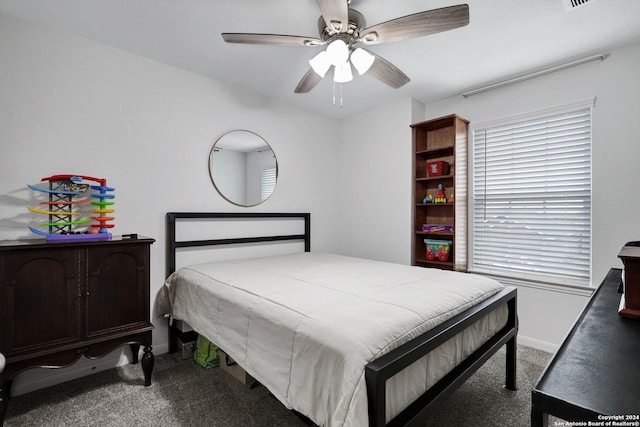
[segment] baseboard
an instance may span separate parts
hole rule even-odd
[[[103,371],[131,363],[131,352],[127,345],[98,359],[90,359],[82,358],[72,365],[62,368],[38,368],[30,369],[19,374],[14,379],[11,388],[11,396],[19,396],[27,393],[56,385]],[[154,355],[162,354],[168,352],[168,342],[153,348]],[[143,347],[140,347],[139,360],[141,360],[143,353]]]
[[[555,353],[559,349],[559,345],[524,336],[518,335],[517,342],[523,345],[541,350],[551,353]]]

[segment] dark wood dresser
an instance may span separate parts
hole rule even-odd
[[[152,325],[150,321],[150,246],[155,240],[146,237],[132,238],[115,237],[107,241],[84,241],[61,243],[49,243],[43,240],[0,241],[0,352],[6,357],[6,366],[0,374],[0,427],[4,418],[12,380],[18,373],[33,367],[63,367],[72,364],[82,356],[92,359],[101,357],[123,345],[131,345],[133,363],[137,363],[140,345],[145,346],[141,362],[145,387],[150,385],[154,359],[152,351]]]

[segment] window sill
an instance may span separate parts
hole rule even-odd
[[[517,278],[495,274],[483,271],[471,271],[470,269],[469,273],[485,276],[493,279],[507,286],[528,287],[548,291],[590,297],[596,289],[595,287],[577,285],[553,283],[521,278]]]

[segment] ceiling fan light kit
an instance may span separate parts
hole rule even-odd
[[[351,81],[353,78],[353,76],[349,62],[345,62],[334,67],[334,82],[339,83],[345,83]]]
[[[310,64],[314,72],[323,78],[328,70],[332,65],[330,60],[326,51],[322,51],[309,60],[309,65]]]
[[[368,52],[364,49],[360,48],[356,48],[351,55],[351,62],[354,66],[360,75],[364,74],[368,71],[375,61],[375,57]]]
[[[334,65],[334,82],[343,83],[353,80],[351,63],[361,76],[369,70],[373,77],[394,88],[399,88],[411,80],[398,68],[383,58],[357,45],[357,44],[372,45],[408,39],[445,31],[465,26],[469,23],[469,8],[467,4],[458,5],[421,12],[390,20],[367,28],[364,17],[359,11],[349,8],[349,0],[317,0],[321,15],[318,21],[319,38],[287,35],[244,33],[223,33],[222,38],[229,43],[260,44],[271,45],[313,47],[327,45],[326,49],[309,60],[310,68],[295,88],[294,93],[306,93],[313,89],[324,77],[331,66]]]
[[[347,45],[344,41],[340,39],[336,39],[329,44],[326,50],[327,55],[331,65],[337,66],[347,61],[349,56],[349,49]]]
[[[334,82],[346,82],[352,80],[352,75],[349,63],[349,59],[360,75],[365,74],[373,64],[375,60],[375,56],[361,48],[355,48],[349,56],[349,50],[345,42],[339,39],[330,43],[326,50],[319,53],[308,61],[313,70],[322,78],[326,75],[326,73],[333,64],[334,68]]]

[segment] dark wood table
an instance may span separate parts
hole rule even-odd
[[[618,289],[621,282],[622,269],[611,269],[602,283],[590,300],[571,330],[532,390],[531,426],[536,427],[547,427],[549,414],[570,422],[586,422],[575,425],[622,425],[640,426],[640,320],[624,318],[618,315],[620,296]]]

